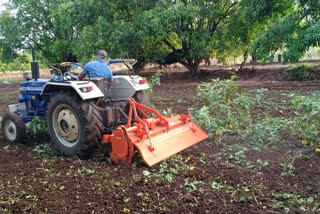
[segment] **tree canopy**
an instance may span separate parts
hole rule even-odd
[[[185,0],[119,0],[113,1],[93,0],[9,0],[5,10],[0,13],[0,61],[9,62],[18,56],[17,52],[34,46],[47,61],[88,61],[100,49],[106,49],[112,58],[133,58],[148,62],[161,62],[169,55],[188,68],[193,75],[199,75],[199,65],[202,60],[213,57],[223,60],[231,56],[235,57],[241,55],[246,59],[250,51],[252,56],[261,60],[267,60],[270,55],[280,49],[285,50],[285,60],[298,61],[308,48],[312,46],[319,46],[320,36],[319,24],[320,4],[319,0],[279,0],[275,1],[265,0],[199,0],[195,1]]]
[[[275,19],[273,19],[268,29],[262,32],[260,36],[256,40],[252,48],[251,53],[264,61],[268,60],[269,56],[274,54],[277,50],[284,50],[284,61],[297,62],[301,58],[310,47],[320,47],[320,1],[316,0],[298,0],[296,1],[292,0],[291,2],[293,5],[290,12],[283,17]]]

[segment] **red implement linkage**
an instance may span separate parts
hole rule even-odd
[[[112,144],[112,151],[110,155],[111,160],[116,164],[126,164],[131,165],[132,159],[134,155],[134,146],[138,149],[144,162],[150,167],[204,140],[208,138],[208,135],[196,124],[191,119],[191,115],[186,115],[182,114],[177,116],[172,116],[164,117],[154,110],[138,103],[133,99],[129,97],[128,101],[130,105],[127,126],[118,126],[112,135],[104,135],[103,142]],[[154,118],[148,117],[147,112],[151,113],[156,116]],[[137,111],[139,113],[144,119],[139,118]],[[135,118],[136,122],[132,123],[132,118]]]

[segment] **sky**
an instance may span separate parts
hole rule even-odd
[[[9,1],[7,0],[0,0],[0,12],[2,12],[5,8],[3,5]]]

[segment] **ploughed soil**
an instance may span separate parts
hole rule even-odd
[[[1,132],[0,144],[0,213],[120,213],[124,212],[137,213],[315,213],[320,211],[320,156],[312,151],[307,151],[299,156],[295,156],[302,148],[301,139],[289,135],[279,142],[275,142],[261,150],[254,150],[236,134],[217,136],[206,140],[149,169],[137,154],[132,167],[113,165],[105,152],[97,152],[92,159],[86,160],[62,157],[58,154],[50,143],[45,140],[29,136],[25,144],[10,144],[4,140]],[[255,89],[265,88],[269,89],[266,96],[271,100],[281,102],[284,110],[268,109],[271,117],[291,117],[289,100],[282,93],[294,93],[308,95],[320,89],[320,80],[298,82],[285,81],[285,74],[289,66],[273,65],[274,66],[256,67],[248,66],[244,72],[238,72],[235,67],[202,66],[202,76],[193,79],[182,67],[173,67],[165,68],[161,80],[161,85],[155,86],[153,90],[152,103],[158,111],[175,114],[187,114],[190,107],[199,108],[203,105],[201,99],[197,95],[196,88],[203,82],[209,82],[215,78],[228,79],[234,74],[238,75],[237,83],[241,92],[254,93]],[[5,114],[8,104],[15,103],[19,92],[18,83],[0,83],[0,117]],[[292,175],[284,174],[283,165],[293,163],[294,169]],[[141,72],[141,76],[151,77],[157,69],[151,68]],[[262,113],[263,109],[257,109],[256,114]]]

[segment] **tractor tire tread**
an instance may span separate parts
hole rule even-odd
[[[61,143],[57,142],[57,139],[53,136],[55,144],[57,148],[63,155],[68,156],[74,156],[76,155],[84,159],[90,158],[98,144],[101,143],[103,131],[103,126],[102,119],[99,113],[99,108],[95,105],[93,101],[83,101],[75,94],[71,92],[64,93],[60,92],[50,101],[48,108],[48,113],[52,112],[51,108],[54,108],[55,103],[59,102],[63,102],[69,99],[71,101],[67,103],[69,103],[71,107],[76,113],[78,117],[80,125],[80,138],[78,143],[76,143],[80,145],[73,149],[65,148]],[[51,136],[55,134],[49,126],[52,118],[48,118],[48,125]]]

